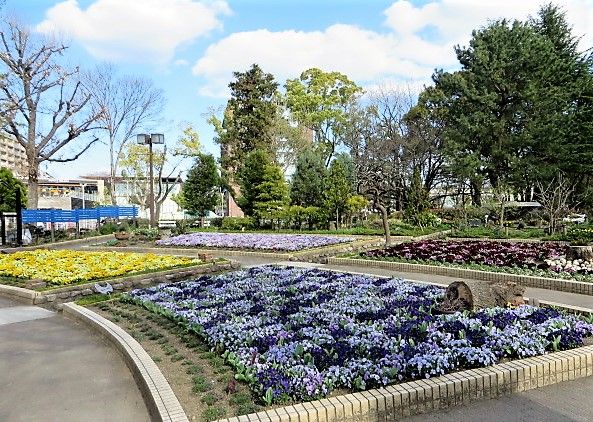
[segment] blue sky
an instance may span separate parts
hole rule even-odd
[[[382,85],[409,84],[418,87],[430,82],[430,75],[435,68],[453,69],[456,63],[452,48],[456,44],[466,44],[473,29],[486,24],[489,20],[503,17],[524,19],[530,14],[535,14],[542,0],[417,0],[413,1],[353,0],[66,0],[7,0],[4,11],[17,17],[40,33],[58,32],[70,41],[68,61],[88,69],[103,61],[111,62],[124,74],[142,75],[153,80],[156,86],[164,90],[167,101],[159,128],[166,135],[167,143],[172,144],[177,140],[183,124],[190,123],[199,132],[204,149],[217,155],[217,146],[212,142],[213,133],[204,116],[210,108],[224,106],[232,71],[244,71],[253,63],[274,74],[280,84],[311,67],[341,71],[367,89]],[[109,169],[106,149],[98,145],[72,165],[50,165],[48,172],[56,177],[65,178]],[[593,26],[593,0],[565,0],[555,2],[564,8],[576,34],[584,36],[581,46],[587,48],[593,45],[587,29]]]

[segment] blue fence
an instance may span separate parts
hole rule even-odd
[[[103,207],[69,210],[54,209],[46,210],[22,210],[23,223],[76,223],[82,220],[99,220],[107,218],[133,218],[138,216],[138,211],[137,207],[130,207],[113,206],[109,207]]]

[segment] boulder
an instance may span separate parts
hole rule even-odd
[[[523,295],[525,291],[525,287],[513,282],[469,280],[467,281],[456,281],[452,283],[447,287],[444,300],[435,310],[439,313],[453,313],[458,311],[471,310],[475,310],[494,307],[503,307],[508,305],[517,306],[524,303]]]

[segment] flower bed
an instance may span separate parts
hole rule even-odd
[[[460,369],[490,365],[503,359],[539,355],[552,350],[566,349],[582,345],[584,336],[593,334],[593,326],[572,316],[562,315],[556,310],[524,306],[514,309],[495,308],[474,313],[434,316],[430,311],[443,296],[443,288],[409,283],[399,279],[386,279],[310,269],[266,266],[214,276],[206,276],[190,282],[167,284],[131,292],[127,298],[157,312],[184,321],[190,329],[202,335],[212,347],[221,352],[236,371],[236,378],[248,382],[256,395],[267,403],[307,400],[324,397],[337,388],[366,389],[406,380],[436,376]]]
[[[360,258],[427,264],[433,264],[454,266],[491,271],[499,271],[549,277],[555,277],[585,281],[593,281],[593,262],[580,259],[576,260],[567,259],[570,247],[551,242],[539,243],[509,242],[475,241],[450,241],[429,240],[417,242],[404,243],[387,248],[367,251],[360,253]]]
[[[65,285],[80,282],[104,279],[127,275],[131,275],[199,264],[197,259],[149,254],[110,252],[87,252],[68,250],[33,250],[0,255],[0,277],[8,277],[16,279],[38,279],[54,285]]]
[[[246,233],[225,233],[197,232],[195,233],[185,234],[157,241],[156,244],[160,246],[195,247],[205,247],[239,249],[265,250],[274,251],[298,251],[306,249],[321,247],[354,241],[356,239],[343,237],[293,234],[268,234]]]

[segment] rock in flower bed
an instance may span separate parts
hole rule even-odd
[[[277,251],[295,251],[332,245],[351,242],[356,239],[343,237],[299,234],[268,234],[246,233],[217,233],[204,232],[198,233],[184,234],[157,241],[156,244],[160,246],[195,247],[203,247],[258,250]]]
[[[127,298],[154,311],[185,322],[189,328],[203,336],[214,350],[219,350],[236,371],[236,378],[248,382],[255,395],[267,403],[308,400],[327,396],[333,389],[342,388],[361,390],[413,379],[431,377],[462,369],[490,365],[503,359],[540,355],[548,351],[572,348],[583,344],[583,337],[593,334],[593,326],[573,316],[560,314],[557,310],[523,306],[513,309],[493,308],[471,313],[432,316],[431,311],[443,296],[444,290],[439,287],[415,284],[398,279],[387,279],[301,268],[265,266],[213,276],[206,276],[192,281],[132,291]]]
[[[110,252],[93,252],[66,250],[41,250],[23,251],[10,254],[0,255],[0,277],[10,277],[16,279],[38,279],[53,285],[65,285],[80,282],[104,279],[187,266],[200,264],[198,259],[150,254]]]

